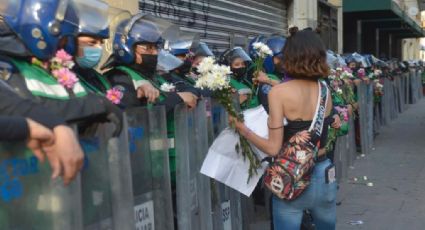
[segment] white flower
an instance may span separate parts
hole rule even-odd
[[[231,74],[232,73],[229,66],[207,63],[208,67],[208,68],[203,69],[203,72],[199,71],[201,72],[200,77],[196,80],[195,87],[203,89],[208,89],[213,91],[220,90],[230,87],[230,81],[229,74]]]
[[[271,49],[265,44],[261,42],[255,42],[254,44],[253,42],[253,47],[255,50],[257,54],[260,58],[265,58],[265,57],[273,55],[273,53]]]
[[[374,72],[374,73],[376,76],[380,76],[382,73],[382,71],[378,69],[377,68]]]
[[[331,75],[327,77],[330,79],[333,80],[337,77],[335,75]]]
[[[339,94],[343,94],[343,92],[339,87],[336,92]]]
[[[342,79],[351,78],[353,77],[352,73],[348,72],[349,71],[344,71],[343,73],[342,71],[341,77]]]
[[[198,66],[197,69],[199,73],[204,74],[212,70],[214,66],[215,61],[214,57],[207,57],[203,59]]]
[[[337,67],[336,70],[336,71],[340,71],[338,72],[342,71],[342,68],[341,67]]]
[[[174,92],[175,90],[175,86],[173,84],[169,83],[164,83],[160,86],[160,90],[164,92]]]
[[[382,89],[384,86],[382,84],[378,83],[376,85],[377,88]]]

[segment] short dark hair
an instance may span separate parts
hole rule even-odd
[[[284,56],[283,65],[286,73],[295,78],[310,78],[312,79],[325,78],[331,73],[326,58],[326,49],[320,37],[315,32],[307,30],[303,30],[295,33],[287,39],[286,45],[284,46],[283,51]]]

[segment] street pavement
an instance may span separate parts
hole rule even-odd
[[[417,104],[409,106],[407,111],[401,114],[386,127],[381,128],[380,133],[375,140],[374,148],[371,154],[357,159],[354,164],[354,168],[349,170],[348,179],[341,183],[337,201],[341,202],[337,209],[337,230],[363,229],[372,230],[425,230],[425,100],[421,100]],[[357,224],[352,226],[351,221]]]

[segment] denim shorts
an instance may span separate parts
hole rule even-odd
[[[330,160],[326,160],[316,164],[313,170],[310,184],[308,187],[299,197],[292,201],[283,200],[273,195],[272,202],[274,229],[277,230],[299,230],[302,221],[303,211],[307,209],[311,211],[312,217],[317,230],[334,230],[336,223],[336,201],[337,183],[335,182],[328,184],[325,178],[325,169],[332,164]]]

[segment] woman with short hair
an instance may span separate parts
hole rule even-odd
[[[237,130],[253,144],[262,151],[273,157],[279,156],[283,145],[298,132],[309,129],[316,112],[316,108],[320,92],[319,81],[329,75],[329,67],[326,61],[326,49],[320,38],[315,32],[303,30],[295,33],[289,38],[283,50],[284,58],[284,69],[293,79],[293,80],[274,86],[268,96],[270,110],[268,123],[270,136],[266,139],[258,136],[252,132],[242,123],[230,117],[229,121],[234,123]],[[310,209],[317,229],[330,230],[335,229],[336,217],[336,198],[337,184],[332,181],[327,183],[325,177],[325,171],[333,166],[328,158],[322,145],[315,160],[315,165],[312,170],[310,183],[306,190],[296,199],[289,201],[273,196],[273,213],[274,229],[279,230],[299,230],[303,214],[303,210]],[[328,128],[332,121],[332,101],[328,91],[323,130],[320,137],[320,143],[326,143]],[[287,125],[283,124],[286,119]]]

